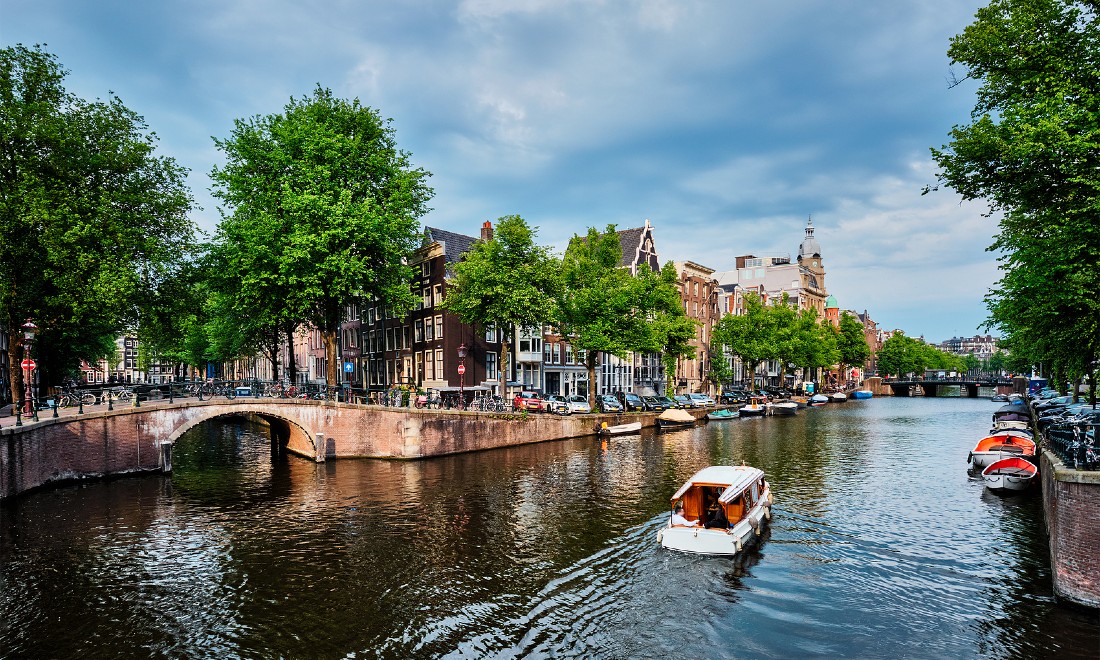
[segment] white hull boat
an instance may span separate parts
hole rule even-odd
[[[1002,459],[1014,457],[1023,458],[1029,458],[1034,456],[1036,451],[1036,445],[1030,438],[1007,435],[992,435],[984,438],[979,441],[968,457],[974,468],[985,468]]]
[[[846,402],[848,398],[847,395],[842,392],[836,392],[830,395],[831,402],[835,403],[839,403]]]
[[[690,526],[673,525],[673,518],[657,533],[658,543],[668,549],[702,554],[735,555],[759,538],[771,516],[772,494],[761,470],[747,466],[710,466],[699,471],[682,486],[672,498],[673,511],[678,503],[684,506],[684,517],[697,523]]]
[[[755,397],[750,399],[750,402],[738,410],[740,417],[755,416],[764,416],[768,414],[768,405],[765,400]]]
[[[597,429],[597,433],[601,435],[618,435],[634,433],[640,433],[642,426],[641,422],[637,422],[615,425],[609,425],[605,422]]]
[[[1020,491],[1029,487],[1033,483],[1039,469],[1032,463],[1022,458],[1012,457],[996,461],[981,472],[987,488],[996,491]]]
[[[780,402],[771,404],[771,414],[775,415],[789,416],[797,414],[798,406],[796,403],[787,401],[788,402]]]

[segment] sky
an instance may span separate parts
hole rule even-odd
[[[69,72],[66,89],[87,100],[115,94],[159,137],[158,151],[190,170],[188,182],[197,205],[191,217],[201,229],[212,233],[221,217],[208,174],[225,160],[212,139],[229,137],[234,120],[280,113],[290,99],[309,95],[318,85],[374,108],[391,120],[399,147],[410,153],[412,163],[431,172],[435,194],[422,224],[476,236],[483,221],[517,213],[538,229],[537,240],[561,252],[571,236],[613,223],[621,230],[651,222],[660,261],[693,261],[720,272],[733,269],[737,255],[796,256],[809,217],[822,248],[826,287],[842,308],[869,313],[879,326],[933,341],[978,334],[988,314],[982,299],[999,278],[997,256],[987,250],[998,228],[982,202],[965,202],[950,189],[922,195],[937,171],[928,149],[947,144],[952,126],[968,124],[977,88],[947,56],[950,38],[970,24],[983,1],[881,2],[866,0],[787,0],[771,3],[736,0],[524,0],[408,1],[356,0],[154,0],[0,0],[0,46],[43,44]]]

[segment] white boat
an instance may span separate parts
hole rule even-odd
[[[771,516],[772,493],[762,471],[751,466],[711,466],[702,469],[690,478],[671,498],[673,512],[679,502],[684,506],[684,518],[697,523],[690,526],[673,526],[671,515],[668,523],[657,533],[658,543],[666,548],[704,554],[735,555],[759,537]]]
[[[696,418],[684,410],[677,408],[671,408],[664,411],[658,416],[656,420],[658,427],[662,429],[683,428],[692,426],[696,423]]]
[[[848,398],[846,394],[838,391],[830,395],[831,402],[837,403],[846,402]]]
[[[982,471],[983,480],[988,488],[995,491],[1022,491],[1032,484],[1038,472],[1038,467],[1033,463],[1020,457],[1009,457],[997,461],[991,464]]]
[[[765,400],[759,397],[752,397],[748,404],[747,404],[738,410],[740,417],[755,416],[765,416],[768,411],[768,405]]]
[[[968,460],[976,468],[984,468],[1002,459],[1013,457],[1029,458],[1036,455],[1036,443],[1029,438],[998,434],[980,439],[968,456]]]
[[[822,394],[814,394],[810,399],[810,406],[821,406],[826,404],[830,402],[830,397],[826,395]]]
[[[619,435],[623,434],[636,433],[640,432],[642,425],[640,421],[616,425],[608,425],[605,421],[596,429],[598,434],[603,435]]]
[[[771,404],[770,403],[771,415],[782,415],[789,416],[797,414],[798,407],[797,403],[789,401],[783,401]]]
[[[1012,420],[998,420],[993,423],[992,431],[1009,430],[1030,430],[1030,422],[1026,421]]]

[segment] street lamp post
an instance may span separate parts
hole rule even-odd
[[[21,364],[24,374],[24,385],[25,389],[24,400],[24,405],[25,413],[28,417],[34,414],[32,383],[33,372],[36,367],[35,363],[31,357],[31,351],[38,326],[29,318],[21,327],[24,337],[23,345],[24,347],[24,358]]]
[[[464,409],[465,404],[464,395],[464,380],[465,366],[464,362],[468,353],[468,349],[465,343],[461,343],[457,350],[460,361],[458,368],[458,372],[460,380],[460,389],[459,410]]]

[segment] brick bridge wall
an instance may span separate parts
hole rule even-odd
[[[1041,460],[1042,497],[1049,542],[1053,582],[1056,595],[1079,604],[1100,608],[1100,547],[1100,528],[1096,523],[1096,513],[1100,508],[1100,472],[1089,472],[1067,469],[1056,455],[1044,450]]]
[[[451,411],[424,411],[316,401],[278,401],[267,399],[238,399],[151,404],[123,409],[68,416],[0,429],[0,499],[51,483],[65,480],[171,469],[171,446],[184,432],[205,421],[224,416],[250,416],[270,423],[275,438],[292,452],[316,460],[357,457],[412,459],[589,435],[599,422],[620,423],[627,420],[617,415],[588,415],[578,416],[493,414]],[[629,416],[629,421],[642,420],[644,425],[653,425],[656,413]]]

